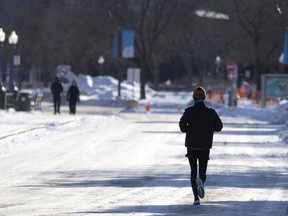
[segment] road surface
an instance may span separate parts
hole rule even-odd
[[[223,117],[224,127],[222,132],[215,134],[208,167],[206,187],[206,195],[199,208],[192,206],[193,198],[189,178],[190,172],[184,145],[184,134],[179,132],[178,123],[181,114],[112,113],[113,115],[86,114],[82,112],[75,116],[71,116],[66,113],[55,116],[48,112],[29,114],[1,116],[0,155],[0,215],[6,216],[71,215],[75,216],[90,215],[215,215],[227,216],[236,215],[242,216],[253,215],[288,215],[288,173],[287,166],[288,146],[282,143],[277,136],[278,125],[271,125],[264,122],[238,117]]]

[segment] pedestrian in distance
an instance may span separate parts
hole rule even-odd
[[[79,91],[76,81],[73,81],[71,85],[68,90],[66,97],[66,99],[69,103],[69,107],[70,113],[71,114],[75,115],[76,111],[76,106],[77,102],[80,102],[79,93]]]
[[[212,147],[213,140],[213,136],[214,132],[222,130],[223,126],[222,121],[217,113],[213,108],[209,108],[205,105],[204,101],[206,97],[206,92],[204,88],[199,86],[194,89],[193,93],[194,105],[186,108],[180,120],[179,125],[181,132],[186,133],[185,141],[185,145],[187,149],[187,154],[185,155],[188,159],[191,170],[191,175],[190,179],[193,193],[194,197],[194,201],[193,205],[200,205],[200,198],[204,198],[205,195],[204,184],[206,180],[206,174],[210,151]],[[198,173],[198,169],[199,167],[199,176]]]
[[[53,96],[54,110],[54,114],[60,114],[61,97],[61,93],[63,92],[63,87],[61,83],[60,82],[58,77],[55,77],[55,79],[51,86],[51,92]]]

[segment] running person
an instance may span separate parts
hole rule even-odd
[[[191,177],[190,177],[192,189],[194,196],[194,201],[193,205],[200,205],[199,197],[204,199],[205,193],[204,188],[204,184],[206,180],[206,176],[207,166],[209,158],[210,150],[212,148],[213,136],[214,131],[221,131],[223,127],[222,122],[217,113],[214,109],[207,107],[204,103],[206,96],[206,92],[204,88],[198,85],[193,92],[194,106],[188,107],[184,112],[180,120],[179,125],[181,132],[186,133],[185,144],[187,148],[187,152],[186,157],[188,157],[189,163],[191,170]],[[199,165],[199,177],[198,175],[197,164],[197,160]]]

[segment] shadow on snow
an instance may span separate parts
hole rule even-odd
[[[174,187],[178,188],[183,187],[190,187],[190,180],[189,171],[182,166],[179,165],[179,169],[184,171],[176,173],[165,173],[167,174],[156,173],[146,174],[142,176],[126,170],[117,170],[116,174],[112,171],[102,170],[72,171],[46,172],[42,173],[43,179],[40,179],[40,184],[20,185],[17,187],[30,187],[63,188],[107,187],[137,188],[154,187]],[[250,170],[243,172],[234,172],[230,170],[228,173],[220,173],[222,174],[214,173],[212,169],[208,174],[207,187],[216,187],[249,188],[277,188],[277,186],[281,188],[288,188],[288,179],[285,175],[278,172],[271,172],[271,170],[256,170],[252,171]],[[284,176],[287,180],[287,182],[283,182],[279,183],[278,179]],[[121,175],[118,173],[124,173]],[[279,184],[275,185],[276,182]]]
[[[120,214],[143,213],[149,213],[155,215],[199,215],[203,216],[208,215],[210,216],[215,215],[223,215],[227,216],[234,215],[248,215],[252,216],[255,215],[259,216],[266,215],[272,215],[283,216],[288,214],[288,207],[287,203],[278,201],[255,201],[234,201],[206,202],[202,202],[201,206],[196,207],[191,204],[167,205],[149,205],[123,206],[112,209],[103,210],[97,211],[90,211],[72,212],[75,214]],[[273,206],[270,210],[269,206]]]

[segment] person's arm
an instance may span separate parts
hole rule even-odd
[[[60,84],[60,93],[64,92],[63,91],[63,87],[61,83]]]
[[[80,102],[80,93],[78,87],[76,88],[77,96],[77,101]]]
[[[52,94],[54,94],[54,83],[53,83],[50,88]]]
[[[180,131],[183,132],[187,132],[188,124],[188,118],[186,110],[180,119],[179,123]]]
[[[70,97],[71,88],[69,88],[66,95],[66,100],[69,101]]]
[[[219,116],[216,112],[215,110],[215,122],[214,131],[217,131],[218,132],[222,130],[223,126],[222,120],[221,120]]]

